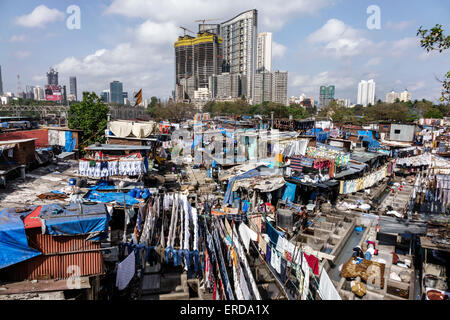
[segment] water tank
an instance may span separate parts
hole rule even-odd
[[[290,233],[293,229],[293,213],[291,210],[283,209],[278,209],[277,212],[277,226],[286,230]]]

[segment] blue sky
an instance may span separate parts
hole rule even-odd
[[[450,62],[449,52],[427,54],[419,45],[416,33],[419,26],[431,27],[440,22],[450,34],[449,12],[450,2],[446,0],[417,1],[345,0],[231,0],[227,1],[197,0],[126,0],[101,0],[97,1],[79,0],[19,1],[1,0],[0,5],[0,64],[2,68],[4,91],[16,92],[17,84],[16,76],[20,73],[22,90],[27,85],[45,85],[45,74],[51,65],[60,71],[60,83],[68,85],[69,76],[77,76],[79,90],[101,91],[108,88],[111,80],[123,81],[125,91],[133,92],[143,88],[145,98],[154,95],[167,99],[173,90],[174,76],[174,54],[173,43],[182,32],[180,25],[196,31],[197,26],[194,20],[216,18],[224,21],[245,10],[257,8],[259,17],[258,32],[273,31],[273,68],[288,72],[288,96],[298,96],[303,93],[317,100],[320,85],[335,84],[337,98],[346,98],[356,102],[357,85],[360,80],[373,78],[376,83],[376,96],[384,101],[387,91],[409,89],[414,100],[424,98],[435,101],[439,98],[441,86],[435,77],[442,77],[449,70]],[[81,30],[70,30],[66,27],[67,9],[72,4],[81,8]],[[366,23],[370,15],[365,12],[370,5],[378,5],[381,15],[381,30],[368,30]]]

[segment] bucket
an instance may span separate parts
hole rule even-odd
[[[69,185],[71,186],[75,186],[76,182],[76,179],[72,178],[70,178],[69,181]]]

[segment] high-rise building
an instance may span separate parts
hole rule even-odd
[[[26,99],[35,100],[34,91],[34,87],[32,86],[27,85],[26,88],[26,92],[25,90],[26,97],[25,97]]]
[[[400,94],[394,91],[392,91],[386,94],[386,102],[389,103],[393,103],[397,100],[395,99],[400,99]]]
[[[272,72],[272,32],[264,32],[258,34],[257,39],[257,56],[256,71],[267,71]]]
[[[270,101],[283,104],[284,105],[288,105],[287,90],[287,72],[274,71],[276,72],[260,72],[254,75],[254,79],[255,85],[254,92],[254,96],[253,103],[259,104],[265,101]]]
[[[326,107],[333,99],[334,101],[335,90],[335,86],[333,85],[329,85],[331,86],[321,86],[320,88],[319,107]]]
[[[400,101],[405,102],[411,101],[411,94],[405,89],[404,91],[400,93]]]
[[[253,100],[254,77],[256,69],[257,23],[257,10],[253,9],[242,13],[231,19],[220,24],[220,35],[223,39],[223,48],[225,64],[229,64],[229,72],[232,74],[240,74],[242,83],[242,94],[247,98]]]
[[[223,54],[222,49],[222,39],[213,33],[205,32],[197,34],[196,38],[189,36],[179,37],[177,42],[175,42],[176,87],[184,83],[189,83],[188,89],[192,93],[192,84],[195,92],[198,88],[208,88],[210,76],[220,74],[222,71]],[[185,92],[178,95],[179,99],[186,100],[185,94],[189,95],[189,99],[193,99],[192,95]],[[179,86],[178,91],[181,89]],[[181,79],[187,79],[184,81]]]
[[[208,81],[210,76],[220,74],[222,71],[222,60],[223,56],[222,47],[222,38],[210,33],[205,32],[197,35],[197,39],[193,40],[194,56],[194,76],[196,80],[197,88],[208,88]]]
[[[221,73],[223,74],[217,76],[217,91],[216,98],[223,99],[238,98],[241,94],[241,83],[240,74]]]
[[[402,92],[395,92],[394,90],[386,94],[386,102],[389,103],[393,103],[397,101],[397,99],[402,102],[406,102],[411,101],[411,95],[406,89]]]
[[[287,88],[288,78],[288,74],[289,73],[285,72],[276,71],[272,73],[272,101],[278,103],[280,103],[284,105],[287,105]]]
[[[111,102],[110,99],[110,90],[103,90],[101,94],[101,97],[105,103],[107,103]]]
[[[50,85],[58,85],[58,72],[52,68],[51,67],[49,72],[47,72],[47,84]]]
[[[365,80],[361,80],[361,81],[358,85],[358,89],[357,104],[364,105],[362,106],[366,106],[369,104],[374,105],[375,103],[375,83],[373,79],[367,81]]]
[[[1,65],[0,67],[0,96],[3,95],[4,91],[3,93],[3,85],[2,78]]]
[[[118,81],[114,81],[110,83],[110,102],[113,103],[119,104],[123,104],[123,84],[120,82]]]
[[[39,86],[37,86],[33,88],[34,99],[40,101],[45,100],[45,98],[44,89]]]
[[[272,101],[272,73],[262,71],[264,72],[259,72],[255,74],[254,81],[254,92],[253,103],[256,104],[260,104],[265,101]]]
[[[75,96],[75,101],[78,101],[77,90],[77,81],[76,77],[71,77],[69,78],[70,86],[70,94]]]
[[[128,92],[123,92],[122,95],[123,99],[122,104],[127,105],[127,103],[125,102],[129,101],[128,98]]]
[[[350,100],[348,99],[337,99],[335,100],[338,105],[342,107],[349,107],[350,105]]]

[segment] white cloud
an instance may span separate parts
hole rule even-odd
[[[284,57],[285,54],[287,50],[287,47],[274,41],[272,41],[272,55],[273,57],[277,57],[281,58]]]
[[[174,43],[180,33],[179,31],[180,29],[172,23],[170,22],[156,23],[152,21],[148,20],[142,24],[137,27],[135,32],[136,40],[143,43],[150,44],[161,44]]]
[[[426,87],[426,82],[422,80],[423,81],[419,81],[410,86],[409,90],[410,89],[412,91],[416,91],[422,89]]]
[[[173,76],[174,52],[173,43],[177,36],[177,27],[171,23],[159,24],[147,20],[130,32],[131,36],[128,42],[121,43],[111,49],[101,48],[83,58],[73,57],[68,57],[55,66],[63,78],[73,75],[80,77],[79,89],[99,92],[109,87],[109,82],[116,80],[123,82],[125,91],[136,91],[143,87],[144,96],[157,95],[161,97],[168,97],[173,89]]]
[[[45,81],[46,81],[46,76],[42,75],[35,75],[37,76],[33,76],[32,79],[34,81],[37,83],[41,83]]]
[[[10,39],[9,41],[14,43],[15,42],[24,42],[26,40],[26,36],[24,35],[13,35]]]
[[[311,34],[307,37],[307,41],[312,44],[318,44],[322,46],[320,50],[323,54],[328,54],[337,58],[346,57],[350,57],[358,55],[368,50],[373,44],[373,42],[365,38],[362,31],[353,28],[347,25],[343,22],[337,19],[329,19],[322,27]]]
[[[294,74],[290,83],[291,87],[295,89],[297,93],[298,92],[305,92],[307,95],[318,96],[320,86],[325,85],[335,85],[336,90],[343,90],[352,88],[356,86],[356,80],[352,77],[329,71],[325,71],[313,76],[309,75],[304,75]]]
[[[210,0],[192,0],[174,1],[146,0],[114,0],[108,8],[105,13],[123,15],[129,17],[149,19],[158,23],[170,21],[184,24],[188,27],[194,25],[194,20],[207,19],[218,19],[217,23],[228,20],[241,12],[256,8],[258,12],[259,27],[266,27],[272,30],[279,29],[290,19],[296,18],[300,15],[313,14],[324,8],[333,4],[334,0],[316,0],[314,1],[302,0],[291,1],[287,0],[250,0],[246,1],[236,0],[219,1],[213,5]]]
[[[31,52],[27,51],[19,51],[17,52],[16,53],[16,57],[20,59],[23,59],[30,56],[31,54]]]
[[[21,16],[16,18],[16,24],[24,27],[33,28],[43,28],[48,23],[63,20],[65,16],[64,13],[56,9],[50,9],[44,5],[40,5],[33,10],[30,14]]]
[[[391,21],[389,21],[386,23],[386,27],[389,29],[391,29],[399,31],[403,30],[414,24],[416,22],[413,20],[409,20],[411,21],[401,21],[396,23]]]
[[[401,39],[397,40],[391,42],[391,45],[389,49],[388,48],[388,53],[394,56],[399,56],[403,54],[408,50],[412,48],[419,48],[420,46],[420,41],[418,38],[414,37],[406,37]]]
[[[368,60],[368,62],[364,65],[368,67],[375,66],[376,66],[380,64],[382,60],[381,57],[375,57]]]

